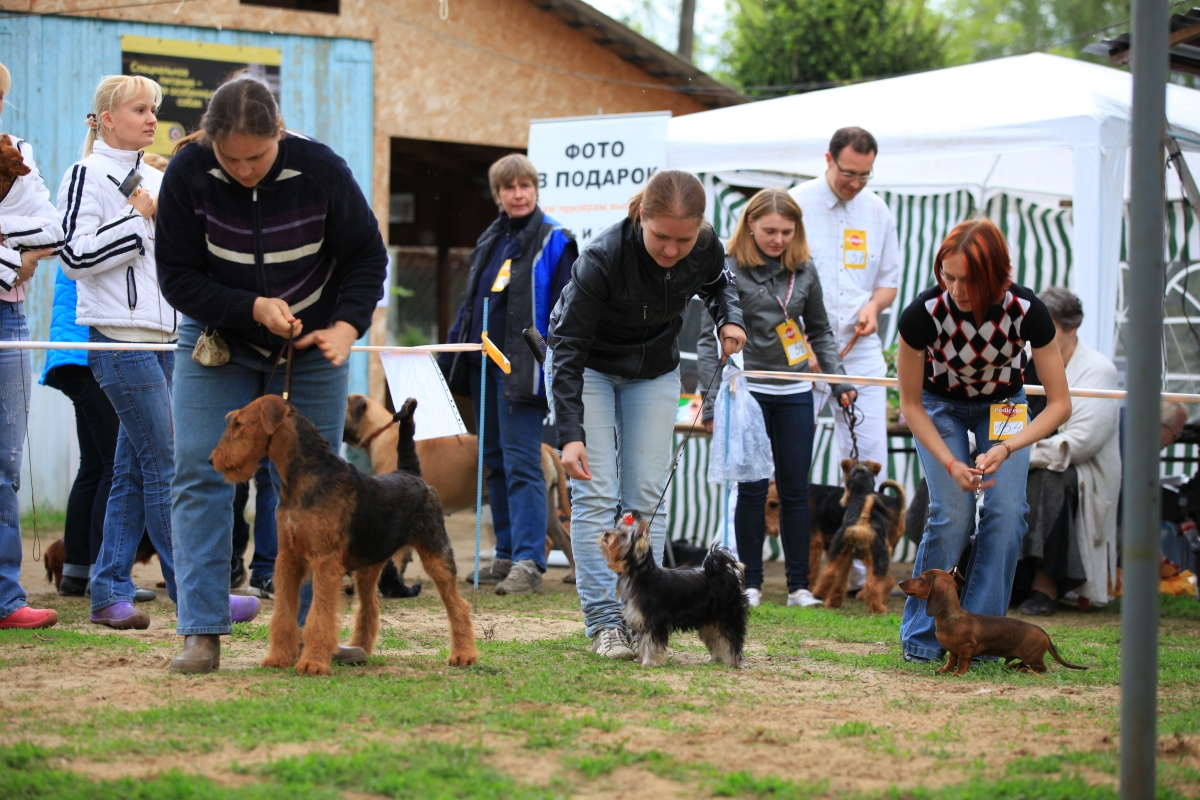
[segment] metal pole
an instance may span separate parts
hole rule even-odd
[[[1123,532],[1123,575],[1121,673],[1121,750],[1120,795],[1123,800],[1153,800],[1155,790],[1157,646],[1159,619],[1159,468],[1161,365],[1164,227],[1164,151],[1168,21],[1167,0],[1133,0],[1131,66],[1133,77],[1131,128],[1131,188],[1129,237],[1128,322],[1126,333],[1129,354],[1127,384],[1129,388],[1125,421]]]

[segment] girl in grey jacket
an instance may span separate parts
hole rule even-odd
[[[763,189],[748,202],[730,240],[725,266],[734,275],[748,339],[743,356],[745,369],[799,373],[813,371],[810,356],[815,354],[823,372],[845,375],[825,310],[820,283],[805,241],[801,209],[783,189]],[[811,381],[749,379],[751,393],[760,406],[772,445],[777,490],[780,498],[780,537],[784,553],[790,605],[809,606],[821,604],[809,591],[809,562],[810,519],[807,493],[814,432],[814,413]],[[761,603],[762,551],[765,534],[765,503],[770,481],[739,483],[734,525],[739,558],[745,565],[745,584],[752,607]],[[698,342],[699,387],[707,387],[719,361],[715,331],[705,331]],[[857,396],[852,386],[834,383],[833,390],[846,405]],[[711,433],[714,391],[705,396],[703,420]]]

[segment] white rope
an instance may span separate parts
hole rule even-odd
[[[157,344],[153,343],[108,343],[74,342],[20,341],[0,341],[0,349],[55,350],[71,350],[172,351],[177,349],[178,345],[174,343]],[[458,344],[426,345],[413,347],[356,345],[351,347],[351,352],[390,352],[411,354],[437,352],[482,352],[483,346],[479,343]]]
[[[898,379],[860,376],[853,376],[819,373],[798,373],[767,371],[748,371],[742,373],[749,378],[760,378],[780,380],[805,381],[851,385],[871,385],[898,388]],[[1070,388],[1069,396],[1087,398],[1123,400],[1127,395],[1126,391],[1077,388]],[[1191,394],[1162,392],[1161,399],[1168,402],[1200,403],[1200,394]],[[1042,396],[1046,394],[1045,389],[1039,385],[1024,385],[1027,394]]]

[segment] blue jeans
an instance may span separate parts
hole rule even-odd
[[[230,362],[220,367],[204,367],[187,356],[180,358],[174,397],[175,417],[188,423],[176,428],[177,469],[171,491],[179,589],[177,634],[230,634],[229,583],[232,546],[234,485],[228,483],[207,461],[226,429],[225,415],[268,393],[281,394],[285,376],[284,364],[271,376],[275,360],[235,345]],[[296,410],[311,420],[332,447],[338,447],[344,429],[349,363],[336,368],[314,347],[295,355],[291,401]],[[180,353],[190,354],[202,327],[186,317],[180,329]],[[272,482],[278,488],[278,477],[272,467]]]
[[[114,460],[113,481],[104,518],[103,537],[91,580],[91,609],[96,612],[118,602],[132,602],[136,588],[130,576],[143,531],[147,531],[158,555],[170,599],[177,600],[173,555],[169,492],[175,464],[171,402],[174,352],[119,350],[88,352],[88,362],[94,376],[109,399],[120,421]],[[112,340],[91,327],[88,341],[111,344]]]
[[[256,492],[256,506],[254,522],[254,553],[250,565],[252,582],[261,584],[273,578],[278,547],[277,542],[276,513],[278,498],[272,479],[270,460],[265,457],[253,476]],[[242,558],[249,541],[249,526],[243,517],[249,497],[249,483],[237,485],[235,491],[234,514],[233,549],[236,558]]]
[[[780,501],[780,539],[784,554],[788,591],[792,592],[809,586],[810,512],[807,493],[814,432],[812,391],[783,395],[772,395],[750,392],[761,408],[772,447],[775,469],[775,478]],[[745,585],[750,588],[761,588],[763,577],[762,552],[765,535],[765,504],[769,486],[769,479],[748,483],[739,483],[735,516],[735,530],[739,556],[745,567]]]
[[[1007,612],[1013,579],[1027,525],[1026,483],[1028,474],[1029,448],[1014,451],[991,477],[996,484],[985,490],[979,524],[961,595],[962,608],[978,615],[1004,616]],[[967,543],[967,532],[975,511],[974,492],[962,490],[945,468],[917,441],[917,451],[929,488],[929,517],[915,560],[914,577],[929,569],[949,570],[956,564]],[[923,391],[922,404],[956,460],[969,464],[968,431],[974,431],[977,450],[982,454],[998,443],[989,439],[991,400],[982,398],[969,400],[948,399]],[[905,605],[901,630],[902,649],[906,655],[941,660],[945,652],[936,638],[934,618],[926,615],[926,602],[909,597]],[[1012,403],[1026,403],[1024,391],[1011,398]]]
[[[496,559],[532,560],[542,572],[546,570],[545,549],[547,515],[546,486],[541,461],[544,412],[538,405],[510,401],[504,397],[504,374],[489,363],[486,385],[484,459],[489,471],[487,480],[489,499],[496,539]],[[481,371],[471,371],[471,396],[476,421],[478,425]]]
[[[19,583],[23,554],[19,520],[20,516],[18,494],[31,386],[31,358],[28,350],[0,350],[0,453],[8,453],[9,459],[0,469],[0,620],[27,606],[27,595]],[[29,340],[22,302],[13,303],[0,301],[0,340]]]
[[[670,471],[673,448],[673,428],[679,400],[680,384],[678,369],[653,379],[626,379],[585,368],[583,392],[584,428],[591,481],[571,480],[572,504],[571,538],[576,567],[577,589],[585,617],[586,635],[592,637],[603,629],[623,627],[622,606],[616,595],[616,574],[609,569],[598,543],[599,537],[613,526],[620,514],[638,510],[646,520],[655,515],[650,532],[654,561],[661,564],[667,528],[666,510],[658,506]],[[552,382],[552,356],[547,355],[547,386]]]

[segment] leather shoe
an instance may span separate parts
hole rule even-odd
[[[346,666],[363,664],[367,662],[368,657],[364,649],[360,647],[338,644],[336,650],[331,659],[332,663]],[[302,655],[304,646],[301,641],[300,648],[300,652]]]
[[[185,635],[185,647],[170,663],[169,672],[179,674],[201,674],[211,672],[219,668],[220,650],[220,637],[214,634]]]
[[[1051,616],[1055,614],[1057,609],[1057,601],[1039,590],[1033,590],[1030,595],[1016,610],[1022,614],[1038,616]]]
[[[81,597],[85,596],[85,592],[88,588],[88,579],[64,575],[57,590],[58,594],[62,596]]]
[[[136,603],[152,601],[156,599],[157,597],[156,593],[150,590],[139,588],[135,588],[134,602]]]

